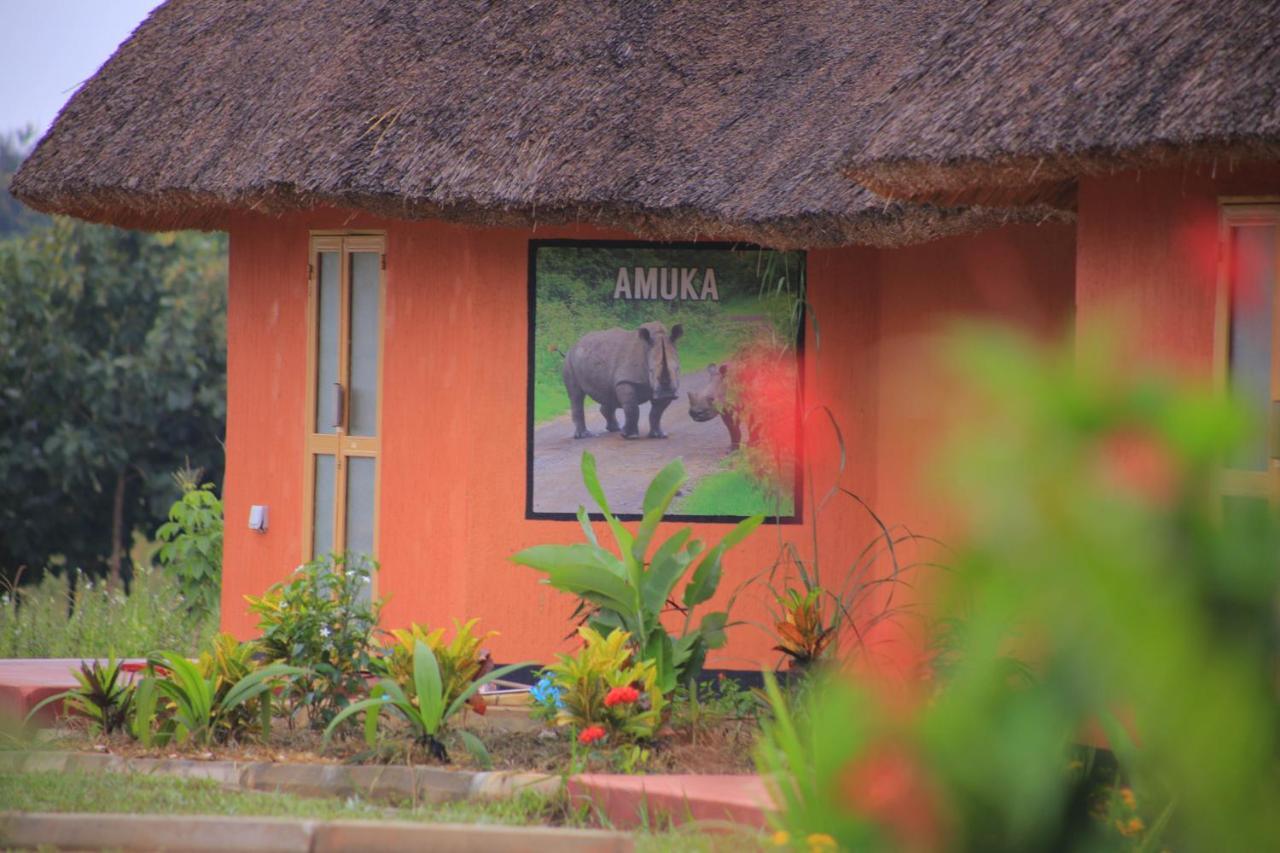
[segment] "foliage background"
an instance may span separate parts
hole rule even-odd
[[[21,208],[6,192],[0,214],[0,370],[0,581],[37,581],[46,568],[80,568],[93,577],[118,572],[127,580],[134,531],[150,536],[180,492],[171,472],[187,466],[204,469],[204,479],[221,488],[225,418],[225,237],[213,233],[147,234],[40,216]],[[11,134],[0,138],[0,182],[5,183],[25,152],[25,139]]]
[[[563,355],[586,332],[616,327],[633,328],[650,321],[684,325],[684,335],[677,345],[683,374],[692,374],[709,364],[726,360],[741,344],[761,334],[760,322],[772,326],[781,341],[796,342],[803,297],[804,253],[751,249],[725,250],[590,246],[541,246],[536,255],[534,357],[531,368],[535,424],[542,424],[568,411],[569,403],[562,379]],[[620,266],[632,275],[635,267],[715,268],[719,302],[612,299]],[[700,291],[702,274],[695,279]]]

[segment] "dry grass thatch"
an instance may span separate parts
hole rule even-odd
[[[1043,219],[1046,209],[1010,211],[888,202],[850,181],[840,169],[851,129],[891,82],[947,0],[719,0],[713,3],[670,0],[491,0],[254,0],[170,0],[150,17],[70,102],[13,183],[14,193],[37,209],[140,228],[220,227],[231,210],[286,211],[331,205],[399,218],[428,217],[489,224],[593,222],[651,236],[741,238],[779,247],[860,243],[890,245],[975,229],[1009,218]]]
[[[897,198],[922,198],[998,202],[1020,193],[1025,200],[1059,193],[1062,183],[1084,174],[1213,159],[1225,167],[1240,159],[1280,159],[1280,0],[978,0],[957,4],[861,125],[854,128],[848,163],[854,179]]]

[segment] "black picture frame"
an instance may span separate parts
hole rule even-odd
[[[526,344],[525,519],[544,521],[577,521],[576,512],[534,511],[535,360],[537,309],[537,257],[540,249],[549,248],[650,249],[724,251],[778,251],[753,244],[726,242],[565,239],[529,239],[527,254],[527,339]],[[804,445],[802,428],[805,396],[805,352],[807,297],[802,291],[795,344],[797,376],[797,398],[794,416],[797,441],[791,514],[786,516],[767,515],[766,521],[788,525],[802,524],[804,516],[803,495]],[[665,517],[667,521],[691,523],[736,524],[747,516],[671,514]],[[804,284],[807,289],[808,258],[805,250],[788,250],[801,257],[804,273]],[[624,521],[639,521],[643,516],[638,513],[615,513],[615,518]],[[603,514],[587,506],[589,518],[594,521],[604,521]]]

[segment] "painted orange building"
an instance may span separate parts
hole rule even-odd
[[[225,229],[230,235],[223,625],[241,636],[254,631],[242,595],[261,592],[317,550],[317,518],[325,518],[324,542],[372,549],[388,625],[477,617],[502,633],[493,648],[498,659],[545,658],[564,644],[574,603],[508,559],[527,545],[580,540],[577,523],[525,518],[529,240],[545,238],[723,240],[807,251],[807,296],[823,335],[808,327],[804,364],[805,406],[828,405],[843,429],[849,461],[840,479],[890,522],[945,535],[948,513],[928,490],[932,453],[954,407],[953,379],[934,356],[934,335],[958,318],[998,319],[1046,337],[1093,329],[1119,310],[1129,312],[1135,356],[1280,401],[1279,301],[1273,298],[1280,261],[1280,109],[1274,96],[1280,68],[1251,25],[1222,26],[1215,11],[1178,3],[1142,22],[1168,38],[1147,41],[1131,26],[1141,4],[1057,3],[1015,15],[1011,4],[799,3],[782,15],[755,1],[735,10],[690,4],[566,4],[474,11],[459,4],[295,2],[240,4],[171,0],[155,12],[73,99],[16,178],[13,191],[34,208],[130,227]],[[316,419],[331,381],[315,354],[330,344],[347,387],[353,371],[374,370],[377,401],[364,432],[324,433]],[[324,255],[344,259],[345,313],[365,297],[377,331],[375,348],[317,340]],[[820,550],[833,563],[848,562],[877,532],[855,505],[837,504],[818,520]],[[780,536],[808,541],[807,527],[764,527],[730,555],[719,599],[777,558]],[[768,632],[741,626],[710,665],[749,669],[774,658]],[[830,432],[815,423],[804,435],[818,493],[836,477],[838,450]],[[1268,450],[1257,469],[1231,479],[1242,494],[1274,496],[1275,465]],[[1117,108],[1134,89],[1135,59],[1163,70],[1141,109]],[[1072,56],[1104,55],[1089,77],[1092,97],[1071,96]],[[1259,58],[1273,97],[1258,99],[1258,78],[1232,76],[1240,57]],[[764,590],[743,594],[734,618],[766,621]],[[1070,50],[1058,36],[1064,19],[1098,21]],[[347,493],[319,468],[316,456],[346,459]],[[1260,288],[1267,307],[1232,299],[1232,283]],[[248,529],[252,506],[268,507],[266,531]],[[716,541],[728,527],[699,522],[695,534]],[[355,294],[358,262],[372,295]]]

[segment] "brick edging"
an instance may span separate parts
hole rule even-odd
[[[531,826],[512,826],[406,822],[402,821],[323,821],[276,818],[60,813],[6,813],[0,813],[0,846],[22,848],[154,850],[158,847],[188,851],[278,851],[282,853],[349,850],[376,851],[410,850],[493,851],[500,853],[555,850],[571,853],[628,853],[634,848],[631,836],[610,831]]]

